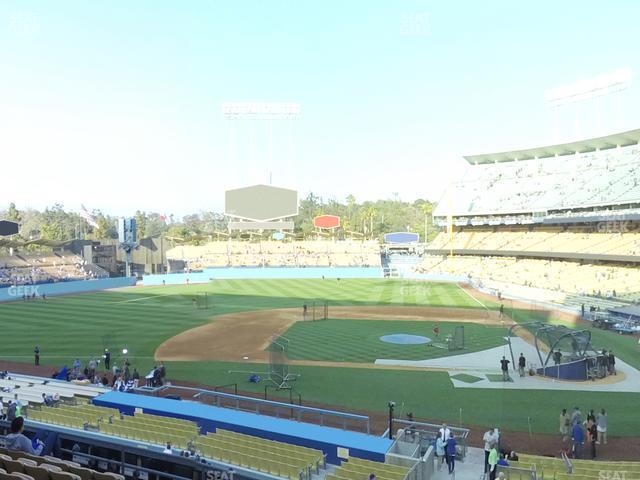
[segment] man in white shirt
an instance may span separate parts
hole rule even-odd
[[[165,449],[164,449],[163,453],[166,454],[172,454],[172,447],[170,442],[168,442]]]
[[[446,423],[443,423],[442,427],[439,430],[442,439],[446,442],[451,436],[451,430],[448,428]]]
[[[498,441],[498,435],[495,428],[491,428],[486,432],[483,437],[484,447],[485,460],[484,467],[484,472],[487,473],[488,471],[488,462],[489,454],[494,444],[497,445]]]

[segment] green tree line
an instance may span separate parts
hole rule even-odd
[[[321,237],[381,239],[386,232],[407,231],[419,233],[423,242],[426,233],[430,241],[437,233],[432,221],[433,202],[421,199],[412,202],[406,202],[396,199],[358,202],[352,194],[342,202],[332,199],[326,201],[312,193],[300,200],[298,216],[294,218],[295,228],[293,234],[297,240]],[[117,237],[116,217],[98,210],[88,212],[95,221],[92,226],[81,214],[66,209],[60,204],[55,204],[42,210],[30,209],[19,209],[13,202],[0,209],[0,218],[20,223],[18,239],[27,242],[41,239],[64,242],[76,239],[86,239],[97,240]],[[139,238],[162,236],[179,243],[200,244],[211,240],[228,238],[228,219],[221,213],[209,211],[186,215],[181,218],[138,210],[135,214]],[[313,218],[324,214],[338,215],[341,219],[341,227],[333,231],[320,231],[313,226]],[[235,238],[268,238],[272,232],[254,233],[236,233],[231,234]],[[36,250],[41,247],[30,245],[26,249]]]

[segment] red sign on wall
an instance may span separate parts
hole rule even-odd
[[[329,229],[338,228],[340,225],[340,217],[333,215],[321,215],[314,218],[313,223],[314,227],[319,228],[325,229]]]

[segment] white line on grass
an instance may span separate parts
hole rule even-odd
[[[456,284],[460,290],[461,290],[472,299],[488,311],[489,309],[487,306],[478,299],[472,295],[465,289],[460,285],[456,283]]]
[[[112,302],[112,304],[119,304],[133,302],[150,299],[153,299],[168,296],[173,294],[166,294],[149,296],[136,298],[122,301]]]

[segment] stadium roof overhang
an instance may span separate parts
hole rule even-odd
[[[486,164],[524,160],[529,160],[537,158],[544,158],[590,152],[634,145],[640,143],[640,129],[636,129],[625,132],[584,140],[541,147],[484,154],[463,156],[471,164]]]

